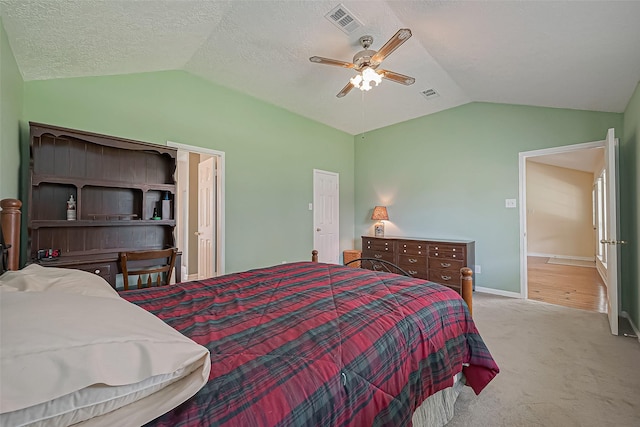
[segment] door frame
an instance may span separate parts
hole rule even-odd
[[[337,232],[336,230],[337,240],[337,251],[336,258],[338,265],[340,262],[340,229],[339,222],[340,212],[339,208],[340,190],[339,173],[314,168],[313,171],[313,216],[313,248],[317,250],[318,249],[317,245],[318,243],[316,238],[318,225],[316,222],[316,198],[318,189],[317,184],[316,175],[319,173],[335,176],[337,185],[336,194],[335,212]],[[319,256],[324,257],[321,253]]]
[[[526,159],[545,155],[565,153],[588,149],[605,147],[606,140],[596,141],[549,148],[523,152],[519,152],[519,193],[520,205],[519,212],[520,234],[520,298],[528,299],[528,263],[527,258],[528,254],[527,247],[528,239],[526,234],[527,226],[526,180]]]
[[[178,149],[193,153],[210,155],[216,157],[217,168],[216,193],[216,209],[215,213],[216,219],[215,230],[216,236],[216,249],[215,270],[217,275],[221,275],[225,274],[225,214],[224,202],[225,200],[225,152],[201,147],[184,144],[171,141],[167,141],[167,145]]]

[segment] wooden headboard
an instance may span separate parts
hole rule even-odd
[[[0,201],[0,232],[3,238],[4,244],[2,248],[2,255],[7,254],[7,270],[19,270],[20,240],[20,233],[21,213],[20,209],[22,205],[21,201],[14,199],[4,199]],[[0,271],[4,267],[0,265]]]

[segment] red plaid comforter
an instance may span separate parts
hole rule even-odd
[[[192,398],[149,424],[155,426],[409,426],[414,409],[433,393],[452,385],[452,377],[463,369],[468,383],[477,393],[498,373],[498,368],[478,333],[465,304],[456,292],[437,284],[390,274],[327,264],[303,262],[281,265],[166,287],[124,292],[122,297],[156,315],[174,328],[210,350],[212,365],[209,383]]]

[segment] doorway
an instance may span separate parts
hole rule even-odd
[[[168,142],[169,146],[178,148],[176,178],[177,185],[176,204],[176,241],[182,253],[182,280],[199,280],[224,274],[224,152],[172,142]]]
[[[522,297],[558,305],[606,313],[606,266],[604,270],[596,252],[598,236],[594,211],[593,187],[605,167],[604,140],[591,143],[579,144],[521,153],[520,157],[521,187],[521,213],[522,278],[521,289]]]
[[[339,175],[337,173],[314,169],[313,172],[313,205],[314,248],[318,251],[318,262],[339,264],[340,260],[339,245]]]

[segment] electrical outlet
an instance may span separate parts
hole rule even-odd
[[[505,199],[505,207],[508,208],[516,208],[516,199]]]
[[[475,265],[475,274],[481,274],[481,265]]]

